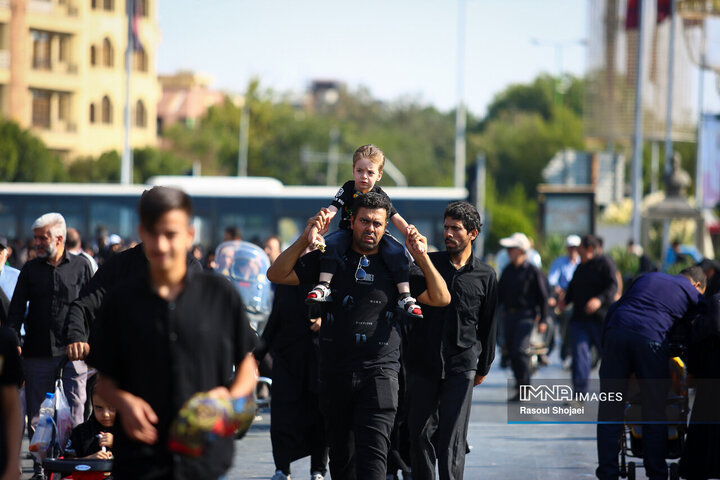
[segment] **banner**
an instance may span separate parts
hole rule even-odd
[[[702,206],[705,208],[714,208],[720,201],[720,117],[715,115],[707,114],[703,114],[700,129],[700,134],[699,157],[701,164],[701,174],[703,199]]]

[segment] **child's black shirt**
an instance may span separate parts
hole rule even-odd
[[[345,183],[339,190],[331,203],[331,205],[336,207],[341,213],[341,218],[339,228],[349,230],[350,228],[350,220],[353,213],[353,203],[355,198],[363,193],[356,191],[354,179]],[[379,194],[390,200],[387,194],[376,183],[370,191],[371,192]],[[388,213],[388,220],[398,212],[392,206],[391,209]]]

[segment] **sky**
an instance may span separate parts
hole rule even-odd
[[[465,0],[464,76],[458,75],[459,0],[305,0],[159,0],[158,15],[162,38],[157,57],[158,73],[167,74],[183,69],[209,74],[214,78],[213,88],[242,93],[252,77],[259,77],[262,86],[281,92],[303,93],[313,79],[340,80],[352,88],[367,87],[374,97],[384,100],[407,98],[445,110],[453,109],[459,98],[458,78],[464,78],[464,98],[469,111],[480,117],[494,96],[510,84],[529,82],[542,72],[556,74],[560,71],[582,76],[586,65],[586,47],[582,45],[588,25],[587,0]],[[713,88],[709,94],[718,97]]]

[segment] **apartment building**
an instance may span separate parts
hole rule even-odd
[[[85,155],[96,155],[109,150],[122,150],[124,141],[124,113],[126,92],[125,55],[128,39],[128,22],[126,0],[0,0],[0,113],[33,130],[49,148],[67,159]],[[156,0],[134,0],[136,16],[135,26],[142,48],[133,50],[130,90],[131,119],[130,142],[133,147],[155,146],[157,141],[155,118],[160,89],[155,68],[155,58],[160,37],[156,13]]]

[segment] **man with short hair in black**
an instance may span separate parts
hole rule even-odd
[[[81,360],[85,358],[89,351],[88,339],[92,325],[106,295],[119,284],[135,279],[140,280],[147,272],[149,264],[141,243],[134,247],[109,257],[100,267],[70,306],[65,323],[66,338],[68,342],[66,353],[70,360]],[[187,265],[188,271],[197,272],[203,271],[202,264],[190,254],[187,254]]]
[[[330,470],[332,478],[348,480],[385,480],[387,455],[390,444],[390,436],[397,407],[400,335],[396,326],[399,313],[395,300],[397,288],[390,271],[379,253],[378,245],[384,234],[391,205],[383,196],[372,192],[356,197],[351,221],[352,241],[348,250],[342,253],[342,267],[333,278],[331,285],[333,301],[328,302],[320,331],[320,406],[325,417],[327,438],[330,449]],[[284,284],[317,283],[320,272],[320,256],[318,251],[299,257],[309,245],[308,234],[314,226],[323,234],[329,225],[328,210],[324,209],[309,221],[305,230],[294,243],[279,256],[267,272],[270,281]],[[412,226],[408,226],[406,244],[425,277],[426,288],[412,294],[426,305],[443,306],[449,304],[450,296],[444,281],[427,256],[427,240]]]
[[[594,235],[583,235],[579,249],[581,263],[577,268],[568,287],[564,301],[560,305],[562,309],[567,304],[574,305],[569,325],[572,342],[572,381],[576,392],[584,393],[588,392],[588,384],[592,363],[591,346],[595,346],[600,351],[602,347],[602,338],[603,320],[618,291],[618,286],[615,266],[611,259],[599,253],[600,244]]]
[[[448,306],[423,306],[424,318],[422,322],[414,322],[410,325],[404,353],[409,404],[408,420],[410,433],[412,476],[414,480],[435,479],[436,462],[441,479],[463,479],[466,448],[466,440],[473,386],[481,385],[494,359],[495,351],[496,325],[494,314],[497,298],[497,283],[495,271],[473,255],[472,246],[480,231],[482,225],[479,212],[468,202],[453,202],[444,210],[444,234],[446,250],[432,253],[428,256],[448,286],[452,299]],[[423,287],[424,280],[415,269],[411,273],[411,284],[415,290]]]
[[[201,456],[195,457],[171,452],[168,446],[170,426],[184,403],[197,392],[209,392],[211,397],[233,399],[248,395],[255,387],[255,363],[250,352],[255,345],[256,337],[250,326],[239,294],[230,283],[218,275],[190,271],[187,266],[187,254],[193,243],[192,208],[190,197],[179,189],[155,186],[142,194],[138,207],[140,222],[138,230],[149,267],[141,278],[133,278],[112,290],[105,299],[92,331],[88,361],[99,373],[95,391],[117,408],[120,425],[114,443],[113,479],[122,480],[173,478],[205,480],[219,478],[232,464],[233,438],[219,437],[205,446]]]

